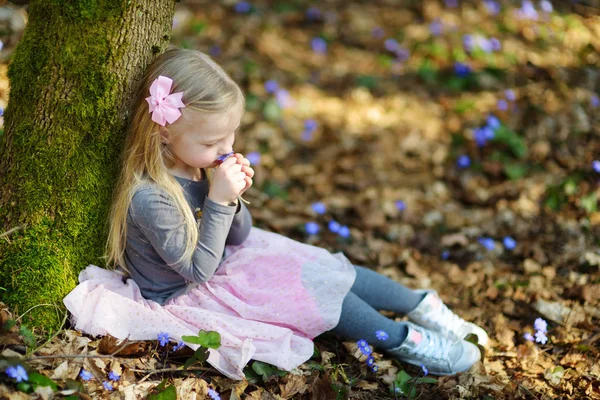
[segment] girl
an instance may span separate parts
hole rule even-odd
[[[252,227],[251,215],[240,197],[251,185],[254,172],[246,158],[239,153],[220,161],[231,153],[244,108],[244,97],[240,89],[212,59],[197,51],[173,49],[158,57],[149,68],[141,85],[125,146],[122,170],[110,216],[110,230],[107,244],[108,264],[117,267],[120,273],[90,266],[79,275],[80,284],[63,300],[74,318],[76,328],[93,335],[108,333],[116,337],[137,340],[155,339],[162,332],[177,340],[183,335],[195,335],[199,330],[218,331],[222,339],[221,348],[211,351],[208,361],[221,372],[233,378],[243,379],[243,368],[251,358],[289,370],[308,360],[313,354],[312,338],[331,329],[345,338],[378,342],[382,350],[406,363],[425,366],[432,374],[449,375],[467,370],[480,358],[480,352],[475,345],[462,339],[469,333],[477,334],[480,344],[487,344],[487,335],[482,329],[459,318],[444,305],[435,291],[413,291],[371,270],[352,265],[342,254],[336,254]],[[406,314],[412,322],[396,322],[378,313],[382,309]],[[377,341],[375,330],[384,330],[390,337],[385,341]]]

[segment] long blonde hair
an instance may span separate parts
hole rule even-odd
[[[177,262],[191,257],[196,246],[198,238],[197,224],[181,186],[167,170],[173,166],[174,159],[169,146],[162,143],[159,126],[151,120],[148,103],[144,99],[149,96],[149,88],[153,81],[161,75],[171,78],[174,82],[170,93],[183,92],[182,102],[187,106],[181,112],[190,109],[208,113],[216,113],[225,112],[238,104],[244,105],[244,97],[240,88],[217,63],[204,53],[192,50],[171,49],[156,58],[148,69],[143,79],[138,97],[135,101],[122,157],[121,173],[116,187],[109,217],[109,229],[106,250],[107,267],[112,268],[119,266],[127,272],[124,254],[126,245],[128,212],[133,196],[139,187],[149,182],[156,184],[169,194],[184,218],[186,233],[186,245],[184,253]],[[176,134],[174,129],[168,131],[172,139]]]

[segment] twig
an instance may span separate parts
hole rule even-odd
[[[76,355],[58,355],[36,356],[24,358],[25,361],[39,360],[44,359],[48,359],[63,358],[67,359],[86,358],[113,358],[119,352],[124,349],[129,342],[128,336],[121,345],[114,351],[111,354],[105,355],[80,354]]]
[[[518,382],[509,377],[509,380],[517,385],[522,389],[528,393],[530,395],[537,400],[539,400],[539,398],[529,390],[529,389],[522,385]]]
[[[158,373],[173,372],[197,371],[209,371],[212,369],[205,367],[196,367],[194,368],[188,368],[184,371],[183,369],[179,368],[168,368],[156,370],[151,371],[137,382],[138,384],[141,383],[147,379],[151,376]],[[147,373],[148,371],[149,370],[133,369],[129,369],[129,371]]]
[[[1,234],[0,233],[0,238],[7,236],[16,231],[26,228],[27,224],[25,224],[12,228],[5,232]]]
[[[48,340],[41,345],[39,346],[35,349],[31,351],[31,354],[33,354],[46,345],[62,332],[63,332],[63,328],[67,319],[68,315],[68,311],[65,311],[65,314],[60,326],[60,329],[55,332]]]
[[[38,307],[45,306],[51,306],[55,307],[55,309],[59,310],[59,307],[55,304],[45,303],[41,303],[43,304],[38,304],[36,305],[31,307],[27,310],[15,320],[15,322],[19,322],[25,315],[34,309]]]

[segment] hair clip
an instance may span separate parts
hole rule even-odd
[[[151,95],[145,99],[149,104],[150,111],[152,114],[152,121],[162,126],[165,126],[167,122],[171,124],[177,120],[181,115],[179,108],[183,108],[186,106],[182,101],[183,92],[179,92],[170,94],[173,80],[165,76],[160,75],[151,85],[149,90]]]

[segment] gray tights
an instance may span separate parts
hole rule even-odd
[[[332,331],[342,336],[353,340],[364,339],[370,344],[383,349],[389,349],[399,346],[406,337],[408,330],[404,322],[396,322],[380,314],[377,310],[385,310],[405,314],[414,309],[423,298],[425,294],[419,293],[372,270],[355,265],[356,273],[356,279],[350,291],[343,301],[340,321]],[[382,330],[388,333],[389,339],[385,341],[378,341],[375,335],[375,330]]]

